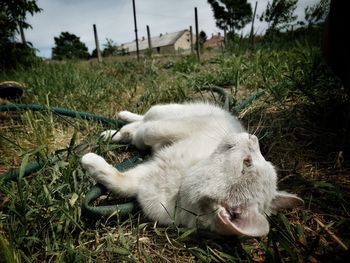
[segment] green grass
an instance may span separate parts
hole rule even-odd
[[[116,217],[92,220],[83,215],[81,207],[85,194],[93,184],[80,167],[79,160],[82,153],[73,149],[84,141],[93,149],[113,163],[118,163],[132,154],[132,149],[117,147],[99,141],[97,135],[106,128],[97,123],[57,116],[51,113],[0,113],[0,144],[0,170],[4,171],[12,167],[23,167],[26,163],[40,159],[54,162],[33,175],[22,177],[9,184],[0,183],[0,257],[7,262],[227,262],[304,262],[317,260],[322,262],[341,261],[346,254],[343,244],[348,247],[350,242],[349,219],[349,169],[345,153],[346,145],[337,131],[328,126],[334,119],[331,114],[325,115],[331,100],[342,104],[345,100],[339,83],[321,62],[318,47],[300,42],[288,48],[279,50],[264,47],[253,52],[227,53],[210,53],[204,56],[200,64],[192,57],[166,57],[136,60],[132,58],[110,58],[100,65],[96,61],[82,62],[44,62],[30,69],[0,73],[0,80],[14,80],[24,83],[27,88],[21,103],[37,103],[74,109],[113,117],[117,111],[126,109],[142,113],[152,105],[159,103],[180,102],[196,99],[218,100],[211,92],[198,92],[202,86],[215,85],[224,87],[231,96],[230,101],[231,110],[241,99],[262,89],[266,94],[238,114],[249,130],[260,137],[263,154],[279,168],[280,187],[299,194],[306,202],[304,208],[284,212],[270,218],[271,230],[269,236],[260,239],[225,237],[173,226],[163,227],[149,221],[140,214],[131,215],[128,219]]]

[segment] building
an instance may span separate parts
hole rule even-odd
[[[215,35],[213,34],[211,38],[206,41],[203,46],[205,47],[203,48],[214,48],[223,46],[225,41],[223,35],[222,37],[220,33],[217,34],[219,35]]]
[[[151,45],[153,54],[170,54],[183,53],[187,53],[191,52],[191,34],[189,30],[183,30],[177,32],[171,33],[161,34],[155,37],[151,37]],[[124,50],[128,54],[136,54],[136,41],[131,42],[123,44],[118,48]],[[138,40],[139,50],[140,54],[146,53],[149,49],[149,43],[147,38],[143,37]],[[195,42],[195,36],[192,36],[193,42],[193,46]]]

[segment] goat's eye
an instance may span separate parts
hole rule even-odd
[[[225,149],[223,150],[227,150],[226,151],[234,149],[236,146],[237,145],[228,143],[226,144],[225,144],[223,148]]]

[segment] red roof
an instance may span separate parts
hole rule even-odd
[[[211,47],[213,47],[211,48],[221,46],[224,42],[224,37],[217,35],[218,36],[213,36],[204,43],[204,47],[206,48]]]

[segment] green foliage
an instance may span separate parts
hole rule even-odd
[[[199,67],[199,66],[197,62],[197,58],[194,56],[190,56],[182,58],[172,65],[175,72],[185,73],[186,74],[198,71]]]
[[[227,30],[233,34],[235,30],[239,30],[243,28],[247,23],[251,21],[252,15],[252,9],[250,3],[247,2],[247,0],[208,0],[208,2],[211,6],[214,14],[214,18],[216,19],[216,24],[220,29]]]
[[[4,0],[0,2],[0,39],[1,43],[6,40],[9,40],[10,37],[13,37],[16,32],[19,33],[19,25],[24,29],[32,27],[25,21],[27,12],[32,15],[42,10],[37,6],[36,0],[19,1],[15,0]]]
[[[103,52],[102,50],[102,55],[106,57],[108,56],[117,55],[118,49],[116,45],[113,41],[112,39],[107,39],[109,38],[106,39],[107,43],[103,45],[104,47]]]
[[[35,51],[33,48],[28,45],[25,45],[21,43],[17,43],[8,42],[1,44],[0,59],[0,69],[4,70],[15,69],[19,67],[28,67],[40,62],[40,59],[36,56]]]
[[[324,30],[318,26],[313,27],[299,27],[292,31],[288,30],[284,32],[275,32],[272,34],[268,34],[260,38],[256,46],[259,47],[268,48],[278,50],[282,49],[287,50],[301,44],[304,45],[315,46],[320,46],[322,30]]]
[[[272,0],[272,3],[268,2],[267,8],[261,16],[259,21],[264,21],[268,23],[268,27],[267,34],[276,32],[286,28],[290,25],[290,23],[296,20],[298,16],[293,15],[295,8],[296,10],[298,0]]]
[[[106,57],[120,55],[124,55],[126,54],[125,49],[121,48],[123,47],[118,47],[116,43],[114,43],[112,39],[108,39],[107,37],[105,45],[104,43],[103,46],[104,47],[101,53],[103,57]],[[97,57],[97,51],[95,48],[92,53],[91,57]],[[147,51],[146,54],[147,56],[151,56],[150,55],[151,50],[149,51]]]
[[[0,232],[0,257],[2,262],[8,263],[12,263],[19,262],[19,260],[18,256],[15,252],[13,248],[9,243],[5,236],[3,236]],[[0,215],[1,217],[1,212]],[[0,229],[1,231],[1,226]]]
[[[199,40],[198,38],[199,43],[199,47],[200,51],[203,51],[203,47],[205,42],[206,42],[207,38],[207,36],[205,32],[204,31],[200,31],[199,36]],[[195,49],[197,49],[197,44],[195,44]]]
[[[308,23],[310,25],[324,22],[328,13],[329,13],[330,4],[330,0],[320,0],[319,2],[314,5],[310,6],[307,6],[305,9],[305,19]]]
[[[35,62],[36,58],[34,50],[26,44],[20,44],[13,41],[15,34],[20,32],[19,27],[25,29],[31,27],[25,20],[28,13],[32,15],[41,11],[41,10],[37,5],[35,0],[22,1],[10,0],[5,0],[0,2],[0,69],[8,69],[15,68],[19,66],[28,66]]]
[[[52,48],[52,59],[62,60],[63,59],[85,59],[89,58],[88,48],[87,48],[85,44],[80,41],[80,38],[75,35],[68,32],[62,32],[59,37],[54,37],[55,45],[56,46]]]
[[[296,58],[289,65],[290,69],[290,73],[286,75],[286,81],[290,83],[285,85],[284,89],[292,93],[299,92],[308,100],[319,106],[328,101],[330,102],[337,101],[340,103],[347,99],[345,93],[339,80],[332,74],[320,55],[316,50],[310,48],[296,53]],[[307,56],[308,60],[303,59]]]

